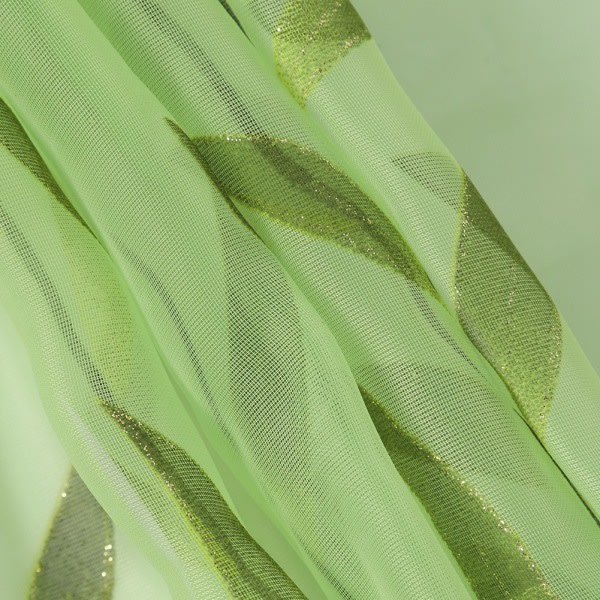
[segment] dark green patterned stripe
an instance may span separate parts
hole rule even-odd
[[[103,406],[144,456],[163,483],[167,493],[172,497],[185,519],[191,526],[198,539],[198,544],[206,548],[209,559],[223,579],[233,598],[277,600],[281,599],[298,600],[306,598],[303,594],[271,557],[260,547],[239,522],[208,476],[182,449],[153,429],[137,420],[122,409],[105,405]],[[156,517],[160,524],[160,513]]]
[[[546,423],[558,377],[562,350],[562,340],[560,316],[552,300],[513,244],[466,174],[460,236],[457,249],[455,285],[455,301],[457,313],[462,326],[473,342],[506,382],[523,414],[542,441]]]
[[[522,413],[540,440],[544,438],[545,427],[558,377],[562,350],[562,340],[560,316],[552,300],[516,248],[467,175],[448,157],[435,153],[416,153],[393,158],[392,162],[409,174],[426,189],[461,212],[461,229],[457,248],[454,298],[458,317],[464,330],[474,344],[505,381]],[[453,185],[460,174],[460,189]]]
[[[354,48],[370,38],[370,34],[364,23],[352,5],[348,0],[288,0],[279,16],[275,27],[273,44],[274,60],[279,76],[300,104],[304,105],[311,92],[328,71]]]
[[[34,177],[40,181],[52,196],[66,208],[83,226],[87,228],[86,224],[60,188],[51,174],[46,165],[19,122],[6,104],[0,99],[0,145],[4,146],[7,150],[29,170]]]
[[[360,389],[373,421],[390,456],[399,473],[420,500],[429,514],[433,523],[453,554],[478,597],[487,600],[505,600],[509,598],[525,600],[546,599],[555,595],[521,539],[506,521],[475,488],[466,481],[458,471],[406,431],[383,406],[365,390]]]
[[[272,219],[292,228],[357,253],[408,278],[434,297],[438,295],[427,275],[406,242],[379,208],[340,170],[315,152],[288,140],[281,140],[258,136],[239,136],[231,136],[194,138],[200,160],[206,170],[225,195],[266,214]]]
[[[44,548],[35,570],[29,593],[29,599],[34,600],[68,599],[105,600],[111,599],[114,580],[114,546],[112,522],[82,481],[74,469],[72,469],[66,486],[62,492],[58,510],[54,517]]]

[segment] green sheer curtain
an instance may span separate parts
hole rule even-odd
[[[596,372],[600,371],[600,321],[597,317],[597,307],[600,303],[600,279],[591,276],[600,260],[598,233],[600,181],[596,164],[596,134],[600,127],[600,80],[588,76],[594,69],[600,45],[595,26],[600,16],[600,5],[593,0],[580,0],[552,5],[551,11],[544,0],[505,4],[463,0],[451,3],[355,0],[353,2],[399,81],[423,115],[484,193],[487,202],[561,310]]]
[[[406,599],[600,598],[600,528],[600,381],[556,306],[469,178],[402,91],[357,11],[346,0],[3,0],[0,26],[0,218],[1,434],[3,594],[10,598]]]

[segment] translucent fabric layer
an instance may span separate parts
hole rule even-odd
[[[33,515],[34,531],[14,561],[11,595],[34,598],[226,598],[259,599],[600,598],[600,511],[600,382],[553,302],[487,206],[476,187],[417,112],[390,73],[359,14],[344,0],[5,0],[0,30],[0,297],[10,335],[6,344],[28,350],[19,363],[30,409],[7,408],[2,438],[11,459],[3,465],[4,485],[30,495],[36,477],[45,495],[22,507],[9,503],[3,515],[6,553],[21,542],[11,514]],[[51,469],[33,469],[10,426],[30,420],[50,442]],[[8,396],[20,387],[6,384]]]

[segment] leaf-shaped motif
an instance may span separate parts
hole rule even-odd
[[[309,95],[325,74],[353,48],[370,38],[370,33],[349,0],[288,0],[282,10],[275,26],[273,48],[275,63],[280,77],[300,104],[304,106]]]
[[[456,178],[456,165],[448,157],[433,153],[422,153],[393,158],[393,162],[439,198],[461,211],[460,235],[457,249],[454,298],[458,317],[463,328],[471,340],[504,380],[514,396],[516,402],[537,436],[543,441],[545,427],[558,377],[562,347],[561,323],[559,314],[553,302],[466,174],[460,169],[463,184],[461,190],[448,190],[447,182]]]
[[[256,269],[256,258],[243,238],[239,228],[239,218],[232,219],[228,208],[223,205],[217,208],[217,220],[222,241],[225,291],[226,298],[229,347],[229,365],[231,376],[231,393],[235,409],[229,418],[237,421],[241,432],[248,432],[251,444],[257,444],[257,437],[268,430],[285,435],[285,456],[293,462],[297,477],[305,467],[293,459],[302,453],[305,442],[304,436],[311,426],[303,407],[306,391],[306,359],[301,320],[296,301],[280,265],[274,261],[262,261],[260,270]],[[231,203],[231,207],[237,217],[237,209]],[[249,237],[248,230],[241,230]]]
[[[224,195],[266,214],[273,220],[359,254],[408,278],[434,297],[438,295],[427,275],[406,242],[385,215],[357,185],[333,164],[312,150],[290,141],[256,136],[193,137],[199,160]],[[171,122],[173,129],[178,127]]]
[[[304,599],[304,595],[285,573],[248,533],[237,519],[209,477],[189,456],[186,452],[158,432],[132,417],[125,410],[103,403],[106,410],[145,457],[158,477],[162,480],[166,492],[174,501],[197,537],[199,545],[205,549],[207,556],[223,579],[233,597],[246,599]],[[158,509],[149,505],[150,511]],[[156,519],[160,524],[160,514]]]
[[[535,563],[525,545],[514,530],[481,494],[478,490],[468,483],[457,470],[415,438],[397,422],[381,404],[365,390],[361,389],[364,400],[382,440],[397,470],[423,504],[438,531],[452,552],[478,597],[488,600],[504,600],[508,598],[527,600],[550,598],[555,596],[539,567]]]
[[[75,470],[71,469],[67,483],[61,494],[60,504],[52,522],[42,553],[35,570],[29,593],[30,600],[69,599],[108,600],[112,597],[113,582],[114,552],[113,529],[111,520],[85,485]]]
[[[473,342],[506,382],[520,408],[537,435],[543,440],[546,421],[557,381],[561,359],[562,341],[560,316],[552,300],[513,244],[466,174],[460,237],[457,250],[455,285],[455,304],[461,325]]]
[[[41,157],[12,111],[4,102],[0,99],[0,146],[3,146],[30,171],[33,176],[41,182],[44,186],[83,226],[87,228],[86,224],[58,185]]]

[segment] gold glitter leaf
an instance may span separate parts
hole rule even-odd
[[[63,598],[94,600],[107,600],[111,598],[113,586],[114,554],[113,528],[111,520],[82,481],[75,470],[71,469],[67,483],[61,494],[59,506],[54,518],[40,558],[34,572],[29,594],[29,600],[45,600]]]
[[[206,556],[207,561],[211,562],[234,598],[252,599],[297,600],[306,598],[281,568],[250,535],[237,519],[209,477],[190,457],[185,451],[153,429],[137,420],[122,409],[103,403],[105,409],[117,423],[145,458],[162,482],[167,495],[176,503],[184,519],[188,522]],[[136,475],[123,466],[126,475],[135,483]],[[154,503],[148,503],[149,510],[161,512]],[[161,522],[160,514],[156,514],[157,522]]]
[[[459,239],[457,248],[454,299],[459,321],[472,342],[492,365],[506,383],[522,413],[538,438],[543,441],[546,423],[558,377],[562,347],[561,323],[559,314],[551,298],[512,242],[469,178],[455,162],[442,154],[430,153],[417,153],[396,157],[392,161],[426,189],[459,211],[461,218]],[[457,174],[462,184],[460,188],[456,189]]]
[[[461,227],[456,259],[455,302],[458,316],[462,326],[473,342],[505,381],[525,417],[539,438],[543,440],[546,423],[558,377],[561,358],[562,341],[560,316],[552,300],[517,250],[466,174]]]
[[[429,514],[434,525],[450,549],[476,594],[478,598],[489,600],[522,599],[547,599],[556,597],[526,546],[519,536],[481,493],[475,488],[453,467],[415,438],[373,397],[366,390],[360,389],[367,408],[385,446],[399,473],[420,500]]]
[[[300,104],[304,106],[309,95],[325,74],[353,48],[370,38],[370,34],[364,23],[352,5],[348,0],[289,0],[285,5],[275,26],[273,47],[275,64],[280,77]]]
[[[197,137],[193,139],[198,159],[224,195],[261,212],[287,226],[361,255],[406,277],[434,297],[438,294],[418,260],[401,235],[378,207],[356,184],[334,165],[314,151],[288,140],[270,138],[263,136],[239,136]]]

